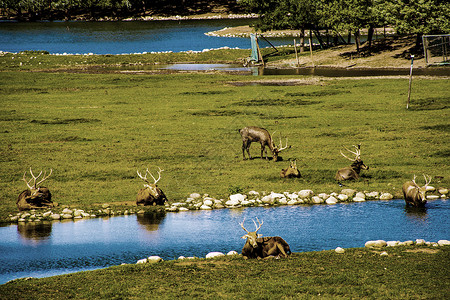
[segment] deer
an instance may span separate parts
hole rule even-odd
[[[145,182],[144,188],[139,190],[136,199],[136,204],[145,206],[150,205],[164,205],[167,199],[163,191],[156,185],[161,178],[161,174],[164,170],[158,167],[159,170],[157,171],[158,175],[158,179],[155,178],[147,167],[144,177],[137,169],[138,176]],[[153,183],[150,183],[149,179],[146,178],[149,174],[153,180]]]
[[[278,159],[278,154],[282,151],[291,147],[287,145],[287,138],[286,140],[286,144],[283,148],[281,138],[280,139],[280,145],[277,147],[274,142],[272,137],[266,129],[253,126],[248,126],[239,130],[243,142],[242,147],[243,159],[246,160],[245,151],[247,152],[249,159],[252,159],[249,149],[252,142],[259,142],[261,145],[261,159],[263,159],[263,153],[264,151],[266,160],[268,160],[267,151],[266,146],[268,146],[272,153],[272,158],[275,163]]]
[[[297,168],[296,163],[296,159],[294,160],[290,160],[290,164],[288,168],[284,169],[281,170],[280,175],[283,178],[300,178],[301,176],[301,175]]]
[[[257,223],[253,219],[256,229],[254,232],[250,232],[244,227],[245,217],[240,225],[246,233],[241,239],[246,239],[246,243],[242,249],[242,254],[244,259],[255,258],[260,259],[277,258],[281,257],[286,258],[291,254],[290,248],[287,242],[282,238],[278,236],[270,237],[262,237],[262,235],[257,233],[263,224],[263,220],[261,223],[256,217],[256,219],[259,225],[255,224]]]
[[[361,159],[361,152],[360,147],[360,143],[357,147],[354,144],[355,150],[354,152],[343,146],[344,149],[355,155],[355,157],[354,158],[350,158],[340,151],[341,155],[352,162],[351,166],[345,167],[338,170],[334,178],[338,181],[353,180],[357,180],[360,178],[360,174],[359,176],[361,170],[367,170],[370,168],[366,165],[365,165]]]
[[[16,203],[19,211],[44,208],[52,208],[58,204],[51,201],[51,194],[49,189],[45,187],[39,187],[39,185],[49,178],[52,174],[52,168],[47,176],[46,171],[42,174],[42,171],[36,176],[34,175],[31,166],[29,170],[31,177],[30,181],[26,179],[27,170],[24,174],[22,179],[26,184],[28,189],[25,190],[19,194],[18,199]],[[43,176],[39,181],[40,176],[43,175]]]
[[[425,185],[421,187],[416,183],[416,175],[414,175],[413,179],[404,183],[402,189],[405,200],[406,205],[408,206],[410,205],[414,207],[424,207],[427,202],[426,197],[427,188],[431,181],[431,176],[424,174]]]

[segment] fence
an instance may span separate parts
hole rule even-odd
[[[445,34],[443,35],[425,35],[421,38],[423,39],[424,54],[427,65],[441,65],[450,64],[449,52],[450,48],[450,34]]]

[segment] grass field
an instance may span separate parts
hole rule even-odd
[[[183,199],[193,192],[206,193],[221,199],[234,191],[298,191],[307,187],[317,192],[339,192],[341,188],[333,181],[336,170],[350,163],[338,153],[343,145],[350,147],[361,142],[362,158],[371,169],[363,172],[363,180],[347,184],[354,189],[386,191],[401,197],[401,185],[415,174],[430,174],[435,187],[449,187],[449,98],[450,83],[448,79],[430,78],[414,78],[410,110],[405,110],[409,79],[395,78],[330,79],[294,76],[257,77],[217,73],[137,74],[50,72],[34,72],[40,70],[37,66],[32,72],[9,70],[0,71],[0,154],[0,214],[4,216],[17,210],[15,203],[17,196],[25,187],[22,174],[31,167],[36,171],[53,169],[53,174],[44,184],[51,189],[54,202],[73,206],[107,202],[134,201],[138,189],[143,186],[135,171],[149,167],[155,173],[158,167],[164,169],[159,185],[171,201]],[[247,125],[261,126],[275,133],[275,138],[286,137],[292,148],[281,153],[285,161],[273,163],[258,159],[243,161],[239,129]],[[303,177],[299,179],[280,179],[279,172],[294,157]],[[259,156],[259,145],[253,144],[251,149],[254,156]],[[63,64],[57,56],[52,66]],[[284,85],[293,81],[299,85]]]
[[[449,289],[449,273],[446,267],[450,261],[450,247],[446,246],[433,249],[426,247],[392,247],[385,249],[388,255],[381,256],[381,250],[359,249],[347,249],[344,254],[338,254],[333,251],[325,251],[293,254],[290,258],[275,260],[244,260],[240,256],[212,259],[204,259],[173,261],[151,264],[118,266],[100,270],[84,272],[39,279],[17,280],[0,286],[0,299],[66,299],[70,298],[85,299],[173,299],[177,298],[188,299],[200,298],[207,299],[341,299],[445,299]]]

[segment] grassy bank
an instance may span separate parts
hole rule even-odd
[[[291,258],[275,260],[243,260],[241,256],[212,259],[201,259],[177,261],[170,261],[154,264],[118,266],[100,270],[84,272],[39,279],[17,280],[0,286],[0,293],[4,299],[65,299],[69,298],[86,299],[140,299],[144,298],[171,299],[179,298],[188,299],[201,297],[207,299],[314,299],[318,298],[347,299],[352,298],[363,299],[445,299],[449,289],[449,271],[444,267],[450,263],[450,246],[436,248],[420,247],[406,247],[386,248],[388,256],[381,256],[379,250],[359,249],[347,249],[344,254],[338,254],[333,251],[325,251],[293,254]]]
[[[413,83],[412,108],[405,110],[408,79],[329,79],[279,76],[261,78],[213,73],[156,75],[140,74],[88,74],[57,72],[32,72],[2,71],[0,76],[2,106],[0,110],[1,140],[0,207],[3,217],[15,209],[16,196],[26,187],[21,176],[31,166],[35,171],[53,169],[54,173],[45,185],[51,188],[54,201],[64,205],[83,206],[106,202],[134,201],[138,189],[142,187],[142,181],[137,178],[136,170],[148,167],[156,172],[158,166],[164,169],[159,185],[171,200],[183,199],[192,192],[207,193],[218,198],[225,197],[232,191],[296,191],[307,188],[320,192],[341,191],[334,179],[335,170],[350,163],[339,154],[342,145],[362,144],[362,158],[371,170],[363,172],[364,180],[347,184],[353,189],[387,191],[400,197],[401,185],[415,174],[429,173],[433,178],[432,185],[449,187],[448,157],[449,153],[448,92],[450,84],[447,79],[416,78]],[[279,171],[287,166],[287,162],[269,162],[257,159],[242,161],[241,139],[237,130],[248,125],[261,126],[276,132],[275,138],[287,137],[292,148],[282,153],[283,159],[296,158],[303,178],[290,180],[279,178]],[[259,156],[259,146],[254,144],[251,148],[254,156]]]

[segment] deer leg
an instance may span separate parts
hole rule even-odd
[[[266,160],[268,160],[267,151],[267,150],[264,144],[262,142],[261,144],[261,159],[263,159],[263,153],[264,151]]]
[[[247,153],[250,160],[251,158],[251,156],[249,151],[250,143],[247,141],[243,141],[242,150],[243,155],[243,159],[246,160],[245,151],[247,151]]]

